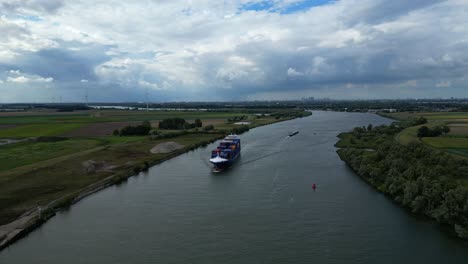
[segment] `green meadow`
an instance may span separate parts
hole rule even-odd
[[[419,139],[417,136],[418,130],[422,125],[417,126],[408,127],[395,136],[398,142],[404,145],[421,142],[435,148],[440,149],[459,156],[468,157],[468,134],[459,134],[449,133],[445,135],[437,137],[426,137]],[[464,112],[433,112],[429,113],[425,112],[403,112],[399,113],[387,113],[383,115],[389,117],[403,121],[410,118],[417,118],[422,116],[428,120],[428,123],[423,125],[429,128],[440,125],[446,125],[455,130],[462,132],[464,131],[463,126],[464,124],[468,124],[468,113]]]
[[[50,142],[39,142],[29,141],[0,147],[0,171],[6,170],[34,163],[45,160],[74,153],[89,149],[99,145],[99,141],[95,140],[62,140],[64,141]]]
[[[53,123],[51,124],[36,124],[20,125],[16,127],[4,129],[0,129],[0,138],[27,138],[31,137],[52,136],[58,136],[69,131],[79,128],[86,124],[80,123],[59,123],[57,124]]]

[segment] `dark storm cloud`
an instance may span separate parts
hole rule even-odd
[[[21,0],[17,1],[13,0],[14,1],[8,1],[0,3],[0,7],[4,13],[19,12],[19,13],[26,12],[41,12],[52,13],[58,10],[63,4],[65,0]]]
[[[98,65],[110,59],[110,57],[104,54],[108,47],[98,47],[100,46],[91,47],[87,46],[77,50],[71,50],[64,48],[45,49],[40,51],[23,54],[20,59],[14,63],[9,65],[9,67],[20,69],[25,72],[34,73],[43,76],[52,76],[56,81],[73,82],[78,82],[83,79],[93,81],[97,79],[93,69]]]
[[[350,8],[349,11],[344,14],[347,22],[354,24],[362,23],[377,24],[397,19],[402,16],[409,14],[411,12],[426,8],[438,3],[447,2],[446,0],[390,0],[392,1],[384,0],[356,0],[354,1],[348,1],[350,6],[354,6],[356,8]]]

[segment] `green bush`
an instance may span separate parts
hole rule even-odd
[[[214,126],[212,125],[208,125],[204,127],[205,132],[206,131],[210,131],[214,129]]]

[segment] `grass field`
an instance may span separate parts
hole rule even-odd
[[[100,141],[94,140],[63,140],[65,141],[51,142],[25,142],[4,146],[0,148],[0,171],[2,171],[18,167],[34,163],[45,160],[78,152],[98,146]]]
[[[78,124],[68,123],[61,124],[35,124],[21,125],[16,127],[4,129],[0,130],[0,138],[26,138],[30,137],[51,136],[57,136],[69,131],[77,129],[83,126],[85,124],[76,123]]]
[[[35,114],[30,112],[22,113],[0,113],[0,124],[40,124],[63,123],[90,123],[113,122],[141,121],[150,120],[161,120],[167,118],[183,118],[187,120],[193,120],[198,118],[203,119],[226,119],[235,116],[245,115],[245,113],[235,112],[194,111],[148,111],[110,110],[89,110],[87,111],[57,113],[44,113],[38,112]]]
[[[400,143],[404,145],[421,142],[435,148],[441,149],[460,156],[468,157],[468,112],[435,112],[431,113],[421,112],[415,113],[403,112],[401,113],[388,113],[384,115],[399,120],[404,120],[407,118],[416,118],[422,116],[426,118],[429,122],[424,126],[432,127],[440,125],[448,125],[451,131],[448,135],[437,137],[425,137],[420,140],[417,136],[417,132],[420,126],[416,126],[407,128],[402,131],[396,136],[396,140]]]
[[[468,135],[468,123],[450,123],[448,125],[450,129],[450,134],[463,135]]]
[[[468,140],[467,138],[463,138],[449,137],[444,136],[440,137],[433,137],[421,138],[424,143],[437,148],[458,149],[468,149]]]
[[[410,127],[405,129],[398,134],[397,133],[396,139],[400,144],[407,145],[411,143],[416,143],[421,142],[419,138],[417,137],[418,129],[422,126],[427,126],[430,128],[435,127],[433,126],[443,125],[445,124],[444,120],[434,120],[436,121],[428,122],[427,124],[416,126]]]
[[[468,112],[400,112],[396,113],[386,113],[383,115],[399,120],[403,120],[409,118],[416,118],[422,116],[426,118],[431,121],[434,120],[466,120],[468,123]]]
[[[408,144],[420,142],[418,138],[417,137],[417,130],[418,130],[420,126],[415,126],[417,127],[410,127],[405,129],[398,134],[397,133],[396,139],[398,142],[404,145],[408,145]]]

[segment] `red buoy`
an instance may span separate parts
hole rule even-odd
[[[312,184],[312,189],[315,190],[316,188],[316,184],[314,184],[316,183]]]

